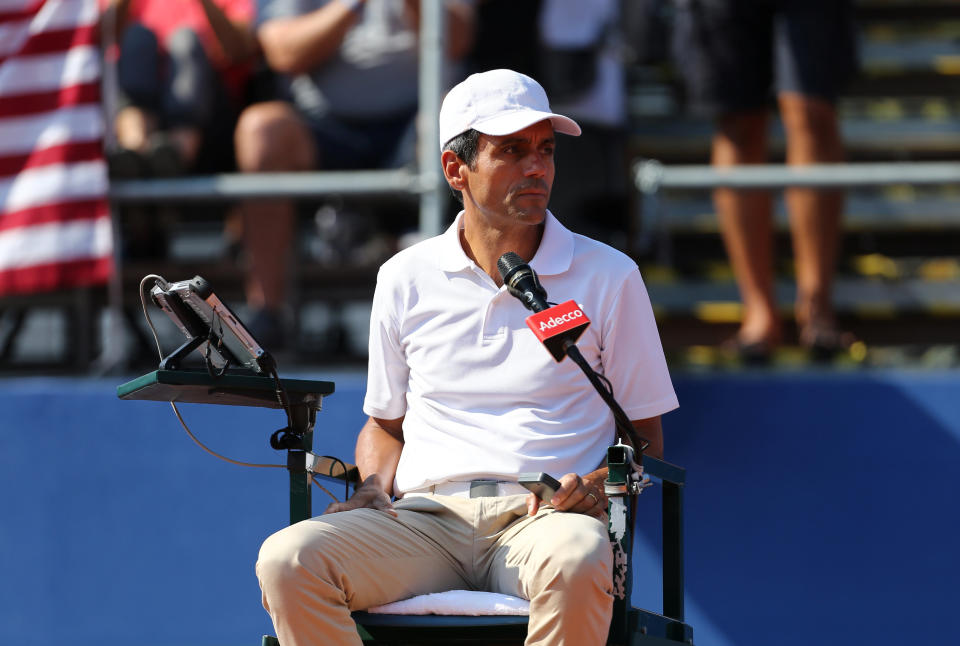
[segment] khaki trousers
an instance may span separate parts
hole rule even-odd
[[[605,524],[588,516],[542,508],[534,518],[526,515],[525,495],[476,498],[431,495],[404,498],[395,503],[398,518],[378,510],[360,509],[320,516],[294,524],[269,537],[262,546],[256,568],[265,604],[282,646],[362,644],[349,612],[427,593],[456,589],[488,590],[530,599],[530,617],[526,645],[600,646],[606,642],[612,610],[612,554]]]

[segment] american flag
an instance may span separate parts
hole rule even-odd
[[[20,294],[105,283],[112,270],[112,234],[107,195],[108,183],[102,145],[104,122],[100,107],[101,61],[97,33],[98,11],[97,0],[0,0],[0,295]]]

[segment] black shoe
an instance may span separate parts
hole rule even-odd
[[[169,178],[183,175],[186,169],[180,153],[170,138],[161,133],[154,136],[151,141],[148,156],[149,165],[152,176],[158,178]]]
[[[809,353],[811,359],[816,362],[827,362],[849,353],[850,349],[857,341],[856,337],[851,333],[832,328],[819,328],[807,327],[800,333],[800,343]]]
[[[146,159],[140,154],[135,151],[121,148],[107,153],[106,156],[109,177],[115,179],[121,180],[146,178],[149,174],[149,165]]]

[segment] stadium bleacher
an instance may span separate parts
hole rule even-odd
[[[954,357],[955,330],[960,314],[960,291],[955,287],[960,268],[956,251],[960,236],[960,221],[956,209],[960,192],[955,184],[919,187],[906,183],[848,190],[844,221],[844,238],[835,292],[839,321],[866,343],[852,361],[935,360]],[[849,162],[915,162],[953,160],[960,147],[960,44],[960,3],[947,0],[861,0],[857,3],[860,32],[861,73],[838,105]],[[675,360],[717,365],[726,359],[710,349],[735,331],[739,318],[739,299],[719,236],[718,224],[707,190],[669,190],[658,193],[657,214],[642,213],[639,201],[637,219],[655,217],[657,234],[636,250],[659,316],[664,344]],[[702,164],[709,158],[711,122],[681,115],[680,92],[668,66],[633,69],[633,156],[669,164]],[[781,197],[774,208],[778,235],[777,294],[788,322],[794,293],[787,216]],[[776,119],[771,120],[771,164],[783,161],[783,131]],[[780,359],[790,361],[797,351],[787,348]]]
[[[848,192],[843,249],[835,297],[841,322],[867,344],[851,361],[883,362],[891,360],[954,362],[955,327],[960,318],[960,268],[955,251],[960,240],[960,219],[955,212],[960,190],[956,185],[922,186],[896,184],[879,188],[860,188]],[[960,2],[949,0],[859,0],[862,73],[838,106],[850,162],[902,162],[951,160],[960,148]],[[174,280],[202,274],[236,307],[242,302],[241,270],[226,251],[222,233],[223,207],[212,201],[177,200],[170,196],[169,206],[181,210],[165,260],[125,260],[113,295],[121,294],[127,316],[120,327],[107,325],[107,289],[4,299],[0,304],[0,371],[89,371],[108,340],[122,344],[122,362],[128,366],[151,361],[136,294],[140,277],[155,272]],[[739,315],[738,296],[725,257],[708,191],[669,191],[659,193],[658,234],[649,245],[627,248],[641,265],[658,315],[665,347],[673,361],[712,365],[726,362],[713,348],[735,330]],[[368,253],[362,262],[332,263],[317,251],[324,245],[314,217],[303,217],[292,299],[300,362],[361,362],[364,358],[363,309],[372,292],[378,256]],[[668,65],[631,68],[632,156],[672,164],[704,164],[708,157],[711,123],[684,115],[681,97]],[[793,292],[785,211],[781,200],[776,211],[779,256],[777,292],[785,315],[790,313]],[[773,120],[771,162],[782,160],[782,132]],[[303,199],[303,213],[312,215],[329,200],[315,197]],[[802,360],[793,348],[783,352],[784,361]],[[415,195],[408,193],[402,203],[415,211]],[[645,217],[638,192],[636,222]],[[396,204],[400,190],[386,198]]]

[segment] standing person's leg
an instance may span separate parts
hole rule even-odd
[[[268,347],[284,343],[282,338],[269,338],[283,333],[280,327],[280,312],[286,301],[288,272],[294,234],[294,205],[288,200],[252,200],[243,204],[243,239],[247,255],[246,298],[248,306],[255,311],[250,324],[259,317],[274,318],[270,323],[275,333],[262,331],[259,341]],[[238,169],[242,172],[306,171],[314,167],[316,155],[313,135],[293,107],[286,103],[276,101],[256,104],[249,107],[240,115],[235,133],[235,145]]]
[[[840,227],[844,197],[842,191],[795,188],[785,192],[790,215],[797,289],[795,314],[803,345],[811,345],[817,342],[817,335],[836,332],[832,295],[832,288],[841,233]],[[793,93],[781,93],[779,100],[781,114],[787,136],[787,164],[794,165],[841,162],[843,158],[843,149],[834,107],[826,101]]]
[[[141,23],[131,21],[122,32],[119,55],[116,64],[117,95],[116,104],[107,106],[116,140],[109,144],[106,154],[110,176],[115,179],[141,179],[153,175],[147,156],[150,139],[160,127],[160,111],[162,91],[162,57],[156,34]],[[159,214],[163,206],[150,204],[120,205],[120,252],[125,259],[163,259],[168,254],[169,231]]]
[[[741,324],[737,339],[742,348],[754,347],[759,352],[766,352],[780,341],[780,322],[775,299],[773,266],[774,244],[772,221],[772,199],[769,191],[755,190],[737,190],[722,188],[714,191],[713,197],[726,250],[734,272],[743,305]],[[765,163],[767,153],[767,115],[765,109],[727,114],[719,119],[712,144],[712,165],[719,167]]]
[[[494,591],[530,599],[530,617],[526,646],[599,646],[606,643],[612,613],[613,595],[612,566],[613,559],[606,525],[597,519],[581,514],[557,512],[545,507],[533,518],[526,518],[525,495],[488,500],[490,505],[500,505],[504,515],[514,514],[517,519],[497,536],[482,566],[487,572],[486,587]]]
[[[771,55],[773,40],[773,0],[745,3],[734,0],[678,1],[674,25],[674,54],[686,83],[688,100],[693,111],[714,118],[716,128],[712,143],[711,163],[719,167],[767,162],[767,131],[769,102],[773,76]],[[743,303],[740,329],[732,342],[746,360],[763,360],[780,340],[780,322],[774,297],[773,258],[772,201],[769,192],[717,189],[713,196],[721,231]]]
[[[121,149],[141,153],[146,152],[149,137],[158,127],[157,113],[160,108],[162,89],[159,45],[155,34],[141,24],[134,22],[126,27],[121,38],[119,57],[117,61],[117,81],[119,93],[117,112],[113,117],[113,121],[117,142]],[[136,175],[136,173],[124,173],[124,175]]]
[[[267,539],[262,546],[256,568],[263,594],[263,602],[273,621],[280,643],[286,646],[321,644],[327,646],[360,645],[361,641],[349,612],[427,593],[468,588],[467,576],[456,554],[472,554],[472,515],[458,513],[468,507],[469,500],[460,500],[450,504],[425,497],[398,501],[397,518],[383,511],[363,509],[324,515],[287,527]]]
[[[852,5],[848,0],[785,0],[775,20],[775,47],[778,99],[787,140],[787,163],[794,165],[841,162],[844,158],[844,150],[835,107],[837,96],[856,70],[855,28]],[[850,337],[838,332],[832,300],[832,287],[840,241],[843,192],[806,189],[790,189],[786,197],[791,219],[797,284],[796,314],[801,343],[817,352],[839,350],[850,344]]]

